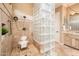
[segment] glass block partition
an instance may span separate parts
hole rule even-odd
[[[54,4],[48,3],[41,3],[39,4],[34,4],[33,7],[34,7],[33,10],[33,18],[34,16],[33,21],[33,33],[34,39],[37,43],[41,45],[40,48],[40,52],[44,55],[52,55],[53,51],[52,53],[54,45],[53,44],[53,40],[54,42],[53,37],[53,27],[54,13],[55,11]]]

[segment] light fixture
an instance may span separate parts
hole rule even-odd
[[[77,12],[71,11],[71,13],[69,14],[73,15]]]

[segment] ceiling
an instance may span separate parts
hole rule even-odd
[[[76,3],[55,3],[55,8],[57,8],[61,6],[62,5],[66,6],[67,7],[71,6],[72,5]]]
[[[61,6],[63,4],[61,3],[56,3],[55,6],[55,8],[57,8]]]

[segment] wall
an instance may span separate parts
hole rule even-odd
[[[5,35],[5,37],[2,39],[2,35],[1,35],[1,40],[0,40],[0,50],[1,52],[0,55],[10,55],[12,50],[12,36],[7,34]],[[12,5],[9,5],[8,3],[3,5],[3,4],[0,4],[0,16],[2,17],[0,18],[1,23],[5,23],[6,25],[8,25],[9,23],[7,23],[8,22],[8,20],[12,20],[12,19],[10,19],[11,18],[11,16],[7,10],[7,9],[10,10],[12,12]],[[9,26],[6,26],[9,27]],[[4,6],[5,5],[5,7]],[[7,7],[7,6],[9,6]],[[6,9],[6,8],[8,8]],[[6,14],[8,14],[6,15]],[[6,7],[6,8],[5,8]],[[3,10],[3,11],[2,10]],[[12,13],[11,14],[12,14]],[[0,27],[1,28],[1,27]]]
[[[26,35],[31,42],[32,36],[31,38],[32,32],[31,28],[32,20],[32,7],[33,9],[32,4],[13,4],[14,17],[15,16],[17,16],[19,21],[15,22],[13,20],[12,25],[12,29],[14,30],[12,30],[14,38],[13,43],[13,47],[16,48],[19,40],[20,40],[20,39],[22,35]],[[22,29],[24,26],[26,29],[25,34]],[[23,18],[23,16],[26,16],[27,18],[25,21]]]
[[[16,3],[18,4],[13,4],[13,8],[15,13],[16,11],[17,10],[26,14],[27,15],[32,15],[32,10],[33,12],[32,7],[33,9],[33,4],[27,3]]]
[[[65,3],[64,5],[62,5],[55,9],[55,13],[59,12],[60,14],[60,42],[63,43],[64,42],[62,32],[63,34],[63,27],[65,24],[66,19],[67,21],[67,13],[68,15],[67,11],[68,13],[67,8],[68,7]]]

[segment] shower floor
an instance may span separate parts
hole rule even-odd
[[[12,54],[10,55],[15,56],[36,56],[40,55],[39,51],[37,49],[33,44],[29,44],[28,47],[28,48],[21,50],[19,48],[15,48],[12,50]]]

